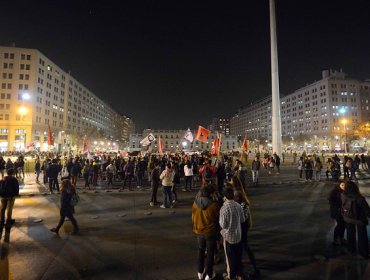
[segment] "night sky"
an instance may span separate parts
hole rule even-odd
[[[74,77],[119,112],[134,118],[138,128],[194,128],[199,124],[207,126],[213,117],[231,117],[239,107],[271,94],[270,71],[270,44],[268,0],[240,1],[183,1],[179,0],[125,1],[78,1],[61,1],[57,0],[41,1],[0,0],[0,45],[10,46],[13,42],[18,47],[38,49],[63,69],[71,72]],[[331,0],[276,0],[277,10],[278,46],[281,95],[285,95],[320,78],[322,69],[342,69],[351,76],[362,79],[370,78],[370,0],[337,1]]]

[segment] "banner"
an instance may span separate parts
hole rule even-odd
[[[54,141],[52,133],[50,127],[50,125],[48,125],[48,137],[47,139],[48,145],[54,145]]]
[[[198,129],[196,136],[196,139],[203,142],[206,142],[209,134],[210,132],[211,131],[201,126],[199,126]]]
[[[158,153],[161,155],[163,155],[163,142],[161,138],[160,137],[159,135],[158,140]]]
[[[211,155],[218,155],[219,151],[220,141],[220,139],[216,137],[213,141],[212,146]]]
[[[86,137],[84,137],[83,142],[83,153],[84,153],[88,152],[88,139],[87,141]]]
[[[242,144],[242,150],[244,153],[248,153],[248,141],[246,137],[246,135]]]
[[[147,146],[151,144],[152,142],[156,140],[153,134],[151,132],[150,134],[145,137],[145,138],[140,141],[140,144],[143,146]]]
[[[189,129],[185,132],[184,139],[190,141],[188,142],[192,143],[194,139],[193,136],[193,135],[190,129]]]

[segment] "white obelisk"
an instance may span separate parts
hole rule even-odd
[[[275,4],[275,0],[269,0],[270,8],[270,26],[271,48],[271,67],[272,89],[272,146],[273,152],[280,156],[282,155],[281,124],[280,107],[279,84],[278,64],[277,43],[276,27]]]

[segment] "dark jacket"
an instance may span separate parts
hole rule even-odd
[[[341,210],[341,204],[342,206],[341,199],[341,193],[343,192],[338,186],[334,188],[333,189],[329,194],[328,201],[329,199],[330,209],[330,217],[334,219],[338,219],[338,218],[342,217]]]
[[[346,194],[342,193],[341,196],[341,201],[343,202],[346,197],[353,199],[356,201],[358,220],[359,222],[355,224],[369,225],[368,218],[369,216],[370,218],[370,208],[366,200],[362,195]]]
[[[159,186],[160,184],[160,170],[159,168],[155,168],[152,170],[151,177],[152,186]]]
[[[47,171],[47,174],[49,178],[57,178],[60,171],[60,166],[58,164],[54,163],[50,165],[49,166],[46,171]]]
[[[14,197],[19,195],[19,183],[17,179],[15,177],[11,176],[6,176],[3,181],[4,181],[3,186],[4,189],[2,195],[3,198],[9,198]]]

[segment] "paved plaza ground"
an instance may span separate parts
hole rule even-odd
[[[16,220],[14,227],[3,229],[1,239],[0,279],[49,279],[53,280],[64,279],[176,279],[180,280],[197,279],[196,263],[197,247],[191,224],[191,206],[196,192],[183,192],[179,189],[179,202],[175,209],[163,209],[149,206],[149,187],[133,191],[114,189],[107,193],[104,184],[95,190],[84,191],[79,187],[81,201],[76,208],[76,216],[82,232],[78,235],[71,235],[72,225],[66,221],[58,236],[48,230],[57,224],[59,216],[59,194],[46,195],[47,188],[42,185],[35,184],[34,175],[28,173],[21,191],[21,197],[17,199],[13,215]],[[254,225],[249,234],[250,244],[255,253],[261,273],[261,279],[331,279],[335,280],[370,279],[370,268],[367,260],[345,254],[343,248],[331,246],[334,225],[334,221],[330,219],[327,195],[333,185],[330,181],[308,182],[298,179],[296,167],[284,166],[280,175],[270,175],[262,169],[260,185],[247,187],[251,201]],[[370,174],[361,171],[359,184],[364,195],[370,198]],[[225,265],[223,261],[214,266],[220,280],[225,269]],[[246,271],[252,271],[247,258],[243,256],[243,263]],[[84,185],[81,178],[79,186]]]

